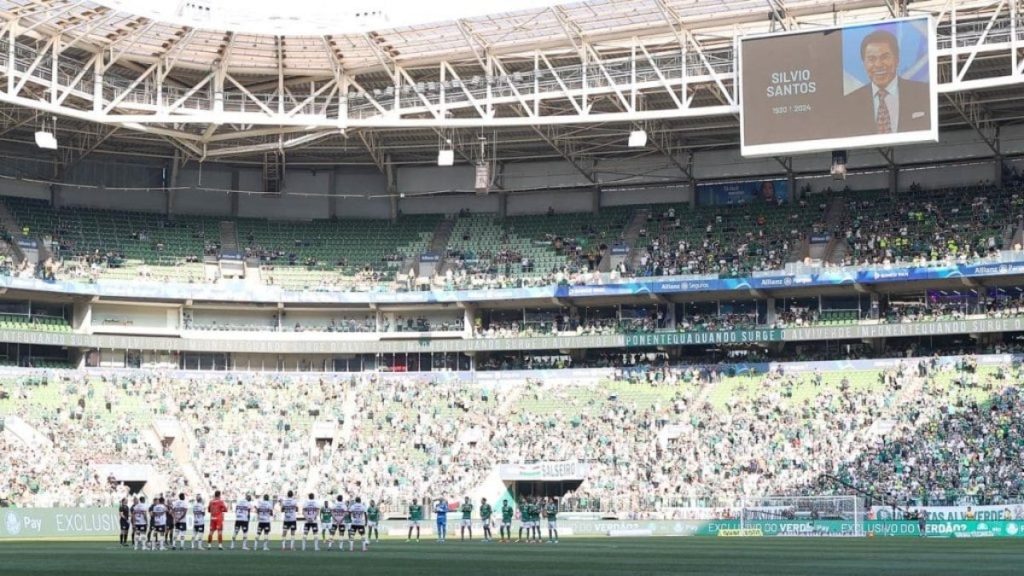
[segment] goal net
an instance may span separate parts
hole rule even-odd
[[[766,535],[791,536],[864,536],[864,506],[859,496],[775,496],[744,500],[740,512],[740,529],[759,529]]]

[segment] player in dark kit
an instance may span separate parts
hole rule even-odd
[[[120,502],[119,511],[120,536],[119,541],[122,546],[128,546],[128,537],[130,526],[130,510],[128,506],[126,498],[122,498]]]
[[[423,519],[423,507],[415,498],[409,506],[409,523],[407,541],[411,540],[414,527],[416,532],[416,541],[420,541],[420,524]]]
[[[147,547],[151,545],[155,531],[154,528],[154,520],[153,509],[159,502],[160,495],[158,494],[151,502],[148,508],[148,528],[146,531],[146,541]]]

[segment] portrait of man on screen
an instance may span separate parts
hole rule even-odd
[[[855,132],[861,134],[887,134],[929,130],[931,126],[930,109],[930,93],[928,84],[900,76],[900,45],[896,35],[886,29],[877,29],[864,37],[860,44],[860,59],[868,79],[867,83],[844,97],[846,121],[855,124]]]

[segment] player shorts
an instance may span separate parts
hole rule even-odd
[[[330,534],[333,535],[337,533],[344,535],[345,533],[345,529],[343,525],[335,524],[332,523],[330,526]]]
[[[303,533],[307,534],[312,531],[314,534],[318,533],[318,524],[315,522],[305,522],[304,525]]]
[[[219,519],[212,519],[210,522],[211,532],[223,531],[224,523],[223,518]]]
[[[127,520],[121,519],[119,523],[120,525],[120,529],[123,533],[124,532],[128,531],[130,527],[130,523]]]
[[[461,522],[461,526],[464,527],[472,527],[472,520],[470,519],[462,519]]]
[[[368,526],[369,528],[376,529],[378,526],[378,522],[376,521],[368,521],[367,527]]]
[[[552,530],[556,530],[557,528],[557,521],[548,521],[548,529]]]
[[[145,524],[137,524],[134,526],[134,530],[139,533],[145,533],[147,530],[147,525]]]
[[[332,522],[321,522],[320,525],[320,529],[323,533],[327,533],[331,530],[332,526]]]
[[[257,525],[257,534],[269,534],[271,529],[271,523],[267,522],[259,522]]]
[[[154,531],[160,534],[164,533],[166,530],[166,525],[154,525]]]
[[[352,525],[349,529],[349,534],[352,535],[356,533],[361,535],[365,535],[365,525]]]
[[[173,528],[177,531],[183,532],[187,531],[187,526],[186,522],[176,522]]]
[[[249,521],[236,521],[234,528],[236,533],[240,531],[248,535],[249,527]]]
[[[297,521],[293,520],[285,520],[283,523],[283,530],[288,531],[295,532],[297,528]]]
[[[410,528],[414,527],[418,528],[420,525],[420,521],[418,520],[410,520],[409,522],[409,526]]]
[[[200,523],[201,524],[194,524],[193,529],[194,533],[204,533],[205,531],[205,525]]]

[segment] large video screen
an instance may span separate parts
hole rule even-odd
[[[744,156],[763,156],[864,147],[872,147],[937,140],[938,134],[934,29],[930,18],[922,17],[778,35],[756,36],[740,38],[741,151]]]

